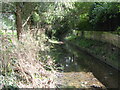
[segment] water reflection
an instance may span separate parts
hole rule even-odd
[[[71,47],[70,45],[62,46],[64,45],[60,46],[57,45],[56,47],[56,51],[60,53],[59,54],[56,58],[58,62],[57,63],[61,64],[64,68],[64,72],[84,72],[82,71],[87,72],[92,72],[93,75],[103,84],[107,87],[110,88],[118,88],[119,84],[119,78],[117,77],[120,77],[120,75],[118,71],[105,64],[101,62],[95,58],[91,56],[85,52],[81,51],[83,50],[78,49],[78,47],[74,46]]]

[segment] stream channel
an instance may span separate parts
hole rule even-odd
[[[120,72],[117,70],[102,62],[96,58],[83,51],[78,47],[74,45],[68,44],[63,44],[61,45],[55,45],[53,49],[52,50],[52,54],[54,57],[59,67],[58,71],[60,72],[56,73],[57,78],[56,82],[57,86],[63,88],[67,87],[72,88],[99,88],[103,89],[110,88],[116,88],[118,90],[120,85],[119,82]],[[62,71],[61,69],[62,67]]]

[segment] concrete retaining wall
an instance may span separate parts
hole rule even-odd
[[[107,42],[113,44],[115,46],[120,48],[120,36],[119,36],[115,34],[109,33],[111,32],[107,32],[93,31],[85,31],[85,38],[96,40],[102,41],[103,42]]]

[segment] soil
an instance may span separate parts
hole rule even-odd
[[[65,88],[63,87],[72,88],[92,88],[90,89],[94,88],[93,89],[97,88],[101,89],[105,89],[105,87],[101,82],[97,80],[91,72],[64,72],[60,73],[57,73],[56,76],[57,76],[55,81],[57,81],[56,84],[59,88]]]

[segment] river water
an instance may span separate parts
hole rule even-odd
[[[52,54],[55,59],[58,66],[62,67],[62,71],[60,68],[59,72],[60,71],[57,75],[57,79],[59,87],[60,85],[78,88],[92,88],[90,87],[99,88],[118,88],[120,84],[119,83],[120,72],[106,64],[100,61],[96,58],[95,58],[87,53],[83,51],[79,48],[77,46],[69,45],[71,44],[67,44],[63,45],[55,45],[53,49],[52,50]]]

